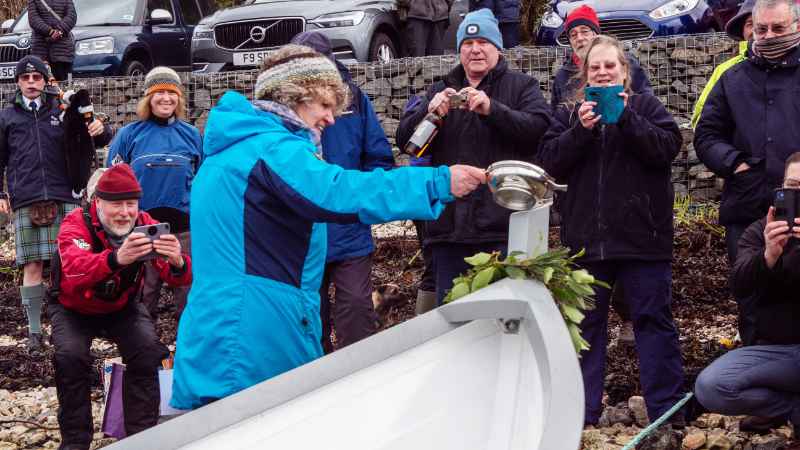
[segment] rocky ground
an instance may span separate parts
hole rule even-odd
[[[0,286],[0,450],[44,449],[57,448],[59,437],[56,420],[57,402],[50,360],[52,349],[42,358],[31,358],[24,349],[26,331],[19,326],[25,322],[18,298],[19,273],[13,268],[10,245],[7,241],[0,250]],[[676,237],[673,292],[674,298],[673,310],[681,335],[681,344],[687,375],[687,390],[703,367],[725,351],[719,340],[735,337],[735,305],[726,287],[727,265],[722,237],[714,232],[714,227],[698,222],[683,224],[679,221]],[[584,430],[582,449],[587,450],[620,450],[648,423],[640,390],[635,350],[617,342],[620,320],[612,313],[607,382],[607,408],[599,428]],[[379,238],[373,275],[376,289],[379,293],[381,326],[386,328],[413,317],[416,286],[422,271],[422,262],[413,228],[396,224],[376,230]],[[668,430],[639,448],[655,449],[760,450],[777,450],[784,447],[792,434],[787,426],[764,436],[757,436],[738,432],[738,418],[704,413],[682,431]],[[93,449],[112,443],[100,433],[102,391],[100,385],[99,366],[101,359],[117,356],[114,346],[98,338],[92,345],[98,375],[94,377],[93,406],[96,430]],[[175,337],[174,307],[167,292],[162,296],[157,327],[164,342],[171,345]]]

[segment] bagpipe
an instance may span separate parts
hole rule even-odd
[[[64,137],[62,141],[62,148],[66,163],[66,171],[72,190],[73,197],[77,200],[81,200],[85,195],[87,183],[92,172],[98,165],[94,139],[89,133],[88,127],[95,119],[95,113],[90,93],[87,89],[75,86],[71,86],[64,91],[53,78],[45,89],[59,99],[59,107],[62,111],[60,119]]]

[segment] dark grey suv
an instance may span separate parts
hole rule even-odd
[[[319,31],[331,39],[337,59],[354,59],[360,61],[387,61],[400,56],[402,42],[400,23],[397,16],[395,0],[253,0],[248,4],[238,7],[221,10],[201,21],[195,28],[191,47],[193,70],[200,72],[215,72],[254,67],[258,65],[267,51],[288,43],[292,37],[303,31]],[[451,12],[451,29],[457,26],[466,7],[467,0],[456,0]]]

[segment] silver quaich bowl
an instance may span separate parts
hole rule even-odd
[[[496,203],[506,208],[517,211],[523,211],[531,209],[538,205],[552,201],[554,191],[566,191],[567,186],[558,184],[539,166],[522,161],[511,160],[497,161],[487,168],[488,185]]]

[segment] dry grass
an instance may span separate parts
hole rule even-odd
[[[538,25],[539,21],[549,2],[548,0],[521,0],[521,21],[520,25],[521,29],[521,39],[523,43],[531,43],[535,37],[535,32]]]
[[[10,18],[16,18],[22,10],[25,5],[27,4],[27,0],[3,0],[0,4],[0,22]]]

